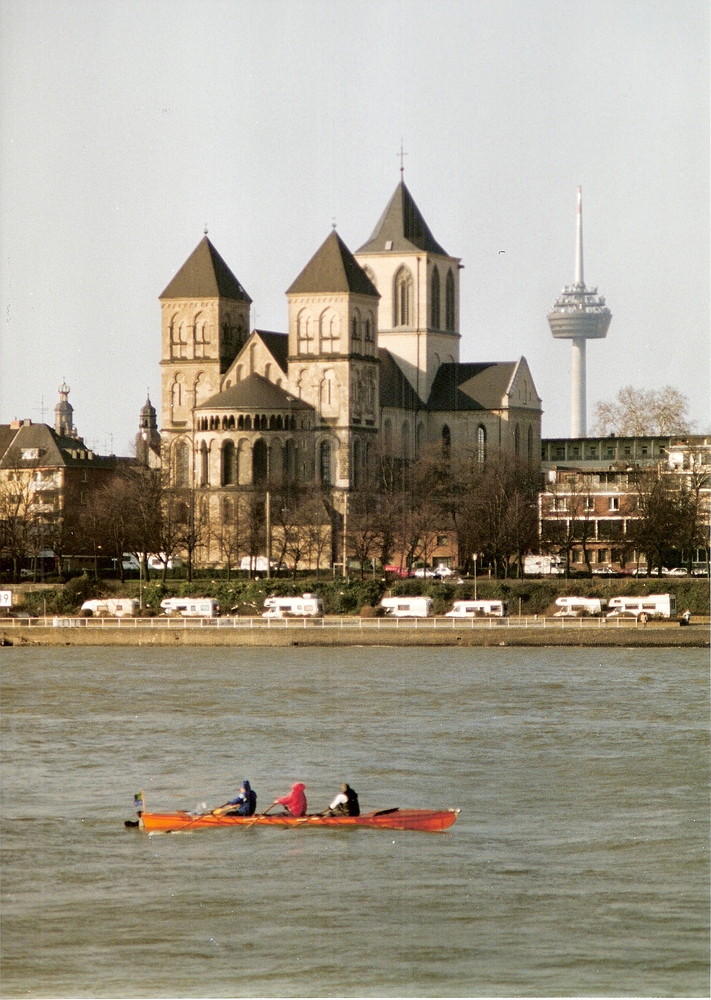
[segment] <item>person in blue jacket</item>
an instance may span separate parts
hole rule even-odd
[[[250,816],[256,812],[257,798],[256,793],[252,789],[249,781],[245,780],[242,784],[239,795],[228,803],[229,808],[224,811],[227,815]]]

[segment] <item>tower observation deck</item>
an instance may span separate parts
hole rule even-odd
[[[577,213],[575,283],[565,287],[547,316],[552,335],[557,339],[571,339],[572,346],[571,438],[586,437],[586,340],[591,339],[601,339],[606,337],[612,316],[603,296],[598,295],[597,288],[586,288],[583,273],[582,198],[582,188],[577,188]]]

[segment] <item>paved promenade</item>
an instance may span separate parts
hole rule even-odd
[[[179,619],[154,618],[142,619],[79,618],[7,619],[0,624],[0,644],[7,646],[35,645],[40,646],[275,646],[510,646],[671,647],[708,648],[710,636],[708,619],[681,628],[678,622],[654,622],[643,625],[633,620],[524,618],[458,620],[446,618],[416,619],[327,618],[321,619],[265,619],[261,618]]]

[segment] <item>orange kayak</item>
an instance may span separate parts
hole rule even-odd
[[[396,808],[367,813],[356,817],[346,816],[328,816],[312,815],[299,818],[283,815],[257,815],[246,817],[208,813],[198,814],[181,811],[170,813],[159,813],[139,812],[138,826],[147,831],[177,832],[187,829],[193,830],[209,828],[235,826],[266,826],[297,827],[301,826],[346,827],[361,826],[393,830],[417,830],[431,832],[443,831],[453,825],[457,818],[460,809],[437,810]]]

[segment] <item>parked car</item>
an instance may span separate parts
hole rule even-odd
[[[391,564],[384,565],[384,570],[387,574],[403,578],[408,578],[411,574],[407,568],[408,567],[401,567]]]
[[[688,576],[688,571],[683,567],[678,567],[670,568],[662,567],[662,575],[667,576],[679,577],[683,577]]]
[[[709,573],[707,568],[703,567],[699,567],[692,569],[691,575],[694,577],[708,577]]]
[[[414,576],[421,579],[428,578],[433,578],[437,575],[436,570],[424,567],[422,567],[415,569]]]
[[[604,566],[600,567],[597,567],[592,570],[593,575],[617,576],[617,574],[615,570],[610,567]]]

